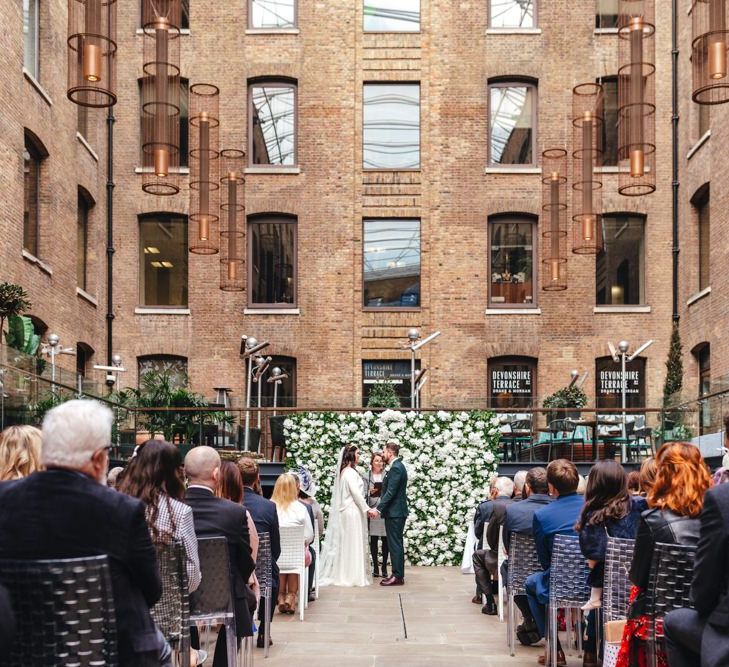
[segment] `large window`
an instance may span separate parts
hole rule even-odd
[[[368,406],[370,394],[376,385],[388,382],[393,385],[401,407],[411,407],[411,401],[412,373],[411,360],[364,360],[363,365],[363,384],[362,388],[363,406]],[[417,373],[420,369],[420,360],[416,360],[415,368]]]
[[[186,217],[163,214],[140,216],[140,302],[146,306],[186,307],[188,302],[188,226]]]
[[[258,306],[289,307],[296,304],[296,218],[270,217],[269,216],[249,219],[248,230],[249,304]]]
[[[617,29],[618,25],[619,7],[619,0],[596,0],[596,29]]]
[[[189,129],[188,125],[189,109],[189,80],[185,78],[180,78],[180,107],[179,130],[179,167],[188,167],[189,137]],[[145,120],[150,118],[143,113],[140,105],[140,141],[144,134]],[[143,89],[144,79],[140,78],[138,81],[140,100],[141,101],[143,97],[142,93]]]
[[[39,0],[23,0],[23,21],[24,43],[24,67],[34,78],[39,79]]]
[[[535,250],[536,221],[528,218],[502,216],[489,220],[490,276],[489,302],[493,307],[508,306],[530,307],[535,306],[535,293],[533,265]]]
[[[535,10],[536,0],[489,0],[489,28],[532,28],[536,26],[536,14]]]
[[[249,152],[252,165],[261,165],[292,166],[296,164],[296,86],[291,83],[276,81],[254,83],[250,87],[250,111]]]
[[[364,307],[420,307],[420,219],[366,219],[364,224],[363,282]]]
[[[138,383],[140,383],[144,375],[152,371],[168,375],[174,387],[183,387],[188,385],[188,361],[186,357],[171,355],[161,354],[159,355],[148,355],[138,357]]]
[[[696,211],[696,215],[698,224],[698,263],[699,291],[709,287],[711,283],[710,278],[711,229],[710,218],[710,189],[709,184],[705,184],[696,194],[693,199],[693,204]]]
[[[78,188],[77,217],[77,256],[76,260],[77,272],[77,286],[82,289],[86,290],[88,286],[88,254],[89,222],[90,212],[95,203],[88,192],[82,188]]]
[[[489,407],[506,409],[531,408],[536,395],[537,360],[530,357],[495,357],[488,360],[488,397]]]
[[[269,371],[264,375],[263,382],[261,386],[261,405],[264,407],[272,407],[274,396],[274,383],[267,381],[271,374],[272,369],[276,367],[280,368],[288,377],[282,380],[277,389],[276,394],[276,407],[296,407],[296,360],[294,357],[282,356],[273,356],[269,366]],[[258,388],[254,388],[256,392]]]
[[[287,29],[296,27],[296,0],[249,0],[249,27],[256,29]]]
[[[420,0],[364,0],[364,31],[379,32],[418,32],[420,28]]]
[[[601,164],[604,166],[617,166],[618,162],[618,84],[617,76],[603,77],[600,81],[603,87],[602,108],[603,119],[601,139]]]
[[[603,216],[604,247],[596,257],[596,305],[636,305],[644,303],[644,217],[625,214],[612,214]]]
[[[23,157],[24,161],[24,224],[23,247],[34,256],[39,257],[40,213],[41,162],[47,156],[47,152],[37,139],[26,132]]]
[[[536,88],[533,84],[514,82],[498,82],[489,84],[490,131],[489,152],[489,163],[493,165],[535,165],[535,120]]]
[[[420,167],[420,87],[418,83],[402,84],[384,84],[366,83],[364,88],[363,149],[363,168],[368,169],[416,169]]]
[[[595,360],[596,401],[596,407],[612,409],[622,407],[622,383],[623,379],[621,361],[615,362],[612,357],[602,357]],[[646,360],[643,356],[626,363],[625,385],[626,403],[627,408],[640,408],[645,407],[645,400]]]

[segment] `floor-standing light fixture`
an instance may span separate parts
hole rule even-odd
[[[261,425],[261,410],[263,377],[270,364],[272,358],[270,357],[256,356],[254,360],[255,368],[253,372],[253,382],[257,383],[257,427],[260,431]]]
[[[267,382],[273,384],[273,416],[276,416],[277,401],[278,395],[278,389],[284,379],[286,379],[290,376],[277,366],[272,369]]]
[[[618,150],[619,172],[619,193],[628,196],[636,196],[650,194],[656,190],[655,133],[655,28],[653,0],[619,0],[619,14],[618,125],[619,141]]]
[[[123,366],[121,354],[112,354],[111,361],[111,365],[94,365],[93,369],[105,371],[106,375],[106,384],[109,388],[110,394],[115,386],[119,387],[119,378],[121,373],[126,372],[126,370]],[[120,444],[120,428],[116,428],[116,440],[117,454]],[[115,421],[118,427],[119,417],[119,408],[118,405],[114,408],[115,416]]]
[[[62,354],[73,355],[77,354],[74,348],[63,348],[60,344],[60,337],[56,334],[49,334],[47,337],[47,342],[41,347],[41,353],[49,356],[51,361],[51,374],[52,390],[55,394],[56,389],[55,385],[56,381],[56,356]]]
[[[180,143],[180,42],[181,8],[180,0],[143,0],[144,57],[142,87],[142,146],[143,190],[150,194],[164,196],[179,193]]]
[[[699,104],[721,104],[729,101],[729,81],[727,63],[727,51],[729,47],[729,19],[726,0],[692,0],[692,37],[693,101]]]
[[[244,287],[244,255],[245,193],[244,188],[245,180],[243,174],[245,153],[237,149],[225,149],[220,152],[221,166],[220,180],[221,184],[221,245],[220,260],[221,266],[220,289],[226,291],[242,291]]]
[[[116,36],[116,0],[68,0],[68,77],[67,96],[73,102],[84,107],[109,107],[117,102],[116,81],[116,67],[115,58],[117,49]]]
[[[220,188],[219,166],[220,160],[218,135],[219,127],[219,89],[211,84],[200,83],[190,86],[190,139],[191,143],[190,156],[190,198],[189,219],[192,224],[189,247],[191,253],[205,255],[218,254],[218,226],[220,210],[218,200]]]
[[[269,342],[265,342],[259,343],[257,339],[251,336],[243,335],[241,338],[241,343],[240,354],[247,363],[246,376],[246,406],[245,423],[244,446],[245,451],[249,451],[249,436],[250,418],[251,396],[251,384],[253,373],[253,357],[259,352],[269,346]]]
[[[574,87],[572,96],[573,164],[573,216],[573,253],[591,255],[598,254],[602,248],[603,242],[602,217],[602,183],[595,169],[598,165],[601,152],[599,139],[602,131],[601,98],[603,91],[601,85],[596,83],[583,83]]]
[[[407,334],[409,342],[407,345],[411,352],[411,385],[410,408],[416,409],[416,399],[417,393],[416,384],[417,380],[415,367],[416,353],[419,349],[439,336],[442,332],[438,331],[433,333],[421,340],[421,336],[420,331],[416,328],[411,328]]]
[[[626,373],[626,363],[630,363],[654,342],[652,339],[647,341],[639,347],[633,353],[629,353],[629,345],[628,341],[622,340],[618,343],[618,349],[616,350],[612,343],[608,342],[608,347],[614,361],[621,363],[621,396],[622,418],[622,434],[621,461],[625,463],[627,450],[626,405],[627,382]]]
[[[541,284],[544,291],[562,291],[567,289],[567,151],[561,148],[551,148],[542,152],[542,209],[543,213],[542,274]]]

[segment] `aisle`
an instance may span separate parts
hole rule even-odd
[[[519,648],[514,659],[509,656],[506,641],[506,624],[480,613],[480,608],[470,602],[473,592],[473,576],[463,576],[458,568],[407,568],[407,583],[405,587],[384,588],[377,585],[364,589],[322,588],[320,599],[310,605],[303,623],[296,617],[276,615],[272,627],[273,645],[268,660],[263,659],[262,650],[256,650],[256,665],[270,667],[467,667],[479,665],[485,667],[536,667],[541,648]]]

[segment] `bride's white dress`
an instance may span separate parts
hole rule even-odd
[[[337,478],[337,502],[333,502],[324,546],[322,550],[320,578],[320,585],[349,586],[368,586],[371,582],[369,571],[369,560],[367,549],[367,512],[369,508],[364,498],[364,483],[359,474],[349,466]]]

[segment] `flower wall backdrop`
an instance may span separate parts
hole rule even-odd
[[[405,530],[405,545],[408,563],[414,565],[456,565],[460,563],[469,522],[476,504],[487,497],[489,484],[497,474],[499,443],[499,423],[492,413],[483,411],[422,413],[388,410],[381,413],[303,413],[291,416],[283,422],[290,465],[303,465],[314,477],[318,486],[317,497],[326,517],[329,510],[335,467],[340,449],[346,444],[357,444],[360,449],[359,473],[367,475],[371,451],[382,450],[387,440],[394,439],[401,445],[400,455],[408,472],[408,501],[410,512]]]

